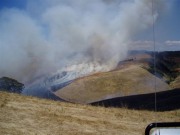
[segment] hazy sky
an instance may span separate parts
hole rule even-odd
[[[167,2],[167,7],[166,11],[162,11],[163,12],[156,22],[155,27],[155,34],[156,38],[157,50],[180,50],[180,0],[161,0],[164,1],[166,4]],[[141,44],[147,44],[147,49],[150,45],[152,49],[152,27],[151,27],[140,33],[134,37],[135,42],[135,45],[137,45],[137,48],[141,47]],[[1,0],[0,3],[0,10],[2,10],[4,8],[17,8],[23,10],[27,10],[29,5],[27,5],[27,4],[29,0]],[[37,5],[33,5],[37,7],[37,6],[41,9],[44,5],[44,3],[42,3],[38,2]],[[163,9],[157,9],[161,12]],[[142,49],[144,49],[143,46]],[[134,46],[134,43],[132,43],[133,44]]]
[[[166,2],[168,7],[167,7],[168,9],[164,12],[161,15],[158,19],[155,24],[155,30],[156,48],[158,50],[180,50],[180,0],[161,0]],[[142,45],[147,44],[150,46],[152,39],[152,27],[151,27],[138,35],[138,36],[134,39],[139,40],[138,43],[142,41]],[[143,42],[144,41],[146,42]]]
[[[165,13],[158,21],[157,26],[156,24],[157,29],[156,30],[157,34],[159,34],[161,30],[164,33],[161,33],[161,40],[180,40],[180,0],[164,0],[162,1],[169,2],[169,11],[166,11],[166,15]],[[26,6],[28,0],[1,0],[0,3],[0,9],[7,8],[14,8],[25,9],[27,8],[27,4]],[[37,4],[42,4],[43,6],[43,3],[39,3]],[[41,7],[41,5],[37,5],[40,7]],[[170,1],[172,2],[171,4]],[[143,33],[142,35],[144,35]]]

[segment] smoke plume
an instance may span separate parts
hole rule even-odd
[[[84,63],[90,63],[98,66],[98,70],[109,70],[115,67],[119,61],[125,58],[128,48],[128,44],[133,36],[139,32],[151,26],[153,22],[152,15],[152,5],[151,0],[27,0],[26,8],[22,9],[12,8],[3,8],[0,12],[0,76],[7,76],[12,77],[20,81],[27,82],[39,77],[58,70],[66,66]],[[163,3],[159,0],[156,1],[155,5],[162,7]],[[158,12],[155,10],[153,15],[155,19],[158,17]]]

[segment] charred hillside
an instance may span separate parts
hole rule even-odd
[[[154,95],[155,97],[154,93],[149,93],[151,94],[145,94],[129,96],[119,97],[114,98],[100,101],[98,102],[90,103],[93,105],[97,106],[114,107],[125,107],[131,109],[144,110],[148,110],[153,111],[155,108],[155,104]],[[177,103],[180,103],[180,89],[174,89],[172,90],[160,92],[157,92],[156,95],[157,99],[156,100],[157,111],[164,111],[175,110],[180,108],[180,104]]]
[[[180,51],[167,51],[163,52],[156,52],[155,55],[152,51],[151,56],[152,57],[148,64],[149,66],[150,67],[146,67],[148,71],[152,73],[153,74],[155,74],[154,67],[154,56],[156,57],[155,61],[156,71],[156,76],[164,80],[169,84],[170,84],[177,79],[180,74]]]

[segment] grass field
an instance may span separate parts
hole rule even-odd
[[[67,101],[79,103],[90,103],[116,97],[128,96],[133,95],[145,94],[154,92],[154,82],[155,76],[147,71],[146,69],[142,68],[140,64],[138,65],[131,65],[125,66],[119,70],[114,70],[114,71],[96,74],[86,77],[75,80],[75,81],[67,86],[55,92],[56,95],[62,99],[66,100]],[[170,88],[167,83],[156,77],[156,83],[157,91],[165,91],[170,89]]]
[[[48,100],[35,98],[36,97],[27,97],[16,94],[12,94],[4,92],[0,92],[0,135],[63,135],[95,135],[93,134],[102,135],[143,135],[145,127],[150,123],[158,121],[158,122],[173,121],[180,121],[180,110],[176,110],[163,112],[156,112],[144,110],[132,110],[125,108],[112,108],[96,107],[88,105],[84,105],[67,103]]]

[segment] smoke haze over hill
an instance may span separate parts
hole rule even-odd
[[[9,8],[3,8],[0,12],[0,59],[1,63],[0,68],[0,76],[7,76],[12,77],[24,82],[32,80],[38,77],[58,70],[66,66],[74,65],[84,63],[95,63],[94,69],[97,65],[98,69],[102,71],[106,71],[115,67],[119,61],[125,58],[128,48],[128,44],[133,36],[139,32],[147,28],[152,26],[153,21],[152,14],[152,4],[150,0],[114,0],[116,1],[108,0],[75,0],[77,1],[69,0],[29,0],[25,9]],[[161,8],[162,8],[166,5],[161,0],[157,0],[154,4]],[[159,14],[155,9],[153,15],[156,21]]]

